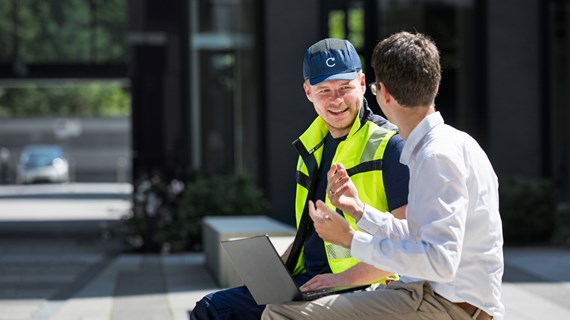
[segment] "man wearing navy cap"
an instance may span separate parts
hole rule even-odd
[[[304,82],[303,87],[308,100],[312,103],[318,116],[309,127],[293,144],[299,155],[296,176],[296,222],[298,231],[285,263],[301,290],[305,291],[336,286],[378,283],[387,283],[397,278],[392,272],[377,269],[353,258],[349,250],[321,239],[314,230],[308,211],[308,201],[322,200],[331,205],[329,197],[333,196],[327,192],[327,172],[332,168],[345,168],[367,204],[382,211],[390,211],[396,218],[404,219],[407,202],[409,176],[407,167],[398,162],[404,142],[397,133],[397,128],[385,119],[372,113],[364,96],[366,84],[360,59],[354,47],[349,41],[331,38],[318,41],[306,51],[303,66]],[[198,302],[191,315],[191,319],[259,319],[265,307],[257,304],[245,286],[211,293]],[[344,217],[356,229],[354,219],[348,214]]]

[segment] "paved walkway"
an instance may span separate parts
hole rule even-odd
[[[505,253],[505,270],[503,290],[503,301],[506,307],[507,315],[506,319],[523,320],[560,319],[570,319],[570,249],[542,248],[506,248]]]
[[[217,289],[205,267],[204,254],[192,253],[165,255],[114,254],[112,250],[90,249],[88,245],[66,241],[43,243],[28,241],[3,239],[0,248],[0,320],[33,319],[67,320],[78,319],[104,320],[127,319],[187,319],[189,311],[204,294]],[[570,319],[570,249],[540,248],[507,248],[505,252],[506,266],[503,300],[507,309],[507,319],[515,320]]]
[[[87,240],[83,242],[64,239],[43,240],[2,239],[0,243],[0,320],[31,319],[102,319],[187,319],[188,310],[194,305],[190,302],[195,301],[208,292],[216,288],[204,266],[204,256],[199,254],[153,255],[127,254],[116,254],[116,244],[94,243]]]

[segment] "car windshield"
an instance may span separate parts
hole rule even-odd
[[[54,149],[46,149],[44,150],[38,150],[32,151],[26,155],[24,163],[27,168],[32,168],[50,166],[52,165],[54,159],[64,157],[61,151]]]

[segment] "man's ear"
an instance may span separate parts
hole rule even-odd
[[[366,78],[364,73],[362,71],[361,73],[360,84],[362,88],[364,94],[366,92],[367,88]]]
[[[380,88],[380,95],[382,99],[383,99],[385,103],[390,103],[393,98],[390,93],[386,86],[383,82],[379,82]]]
[[[312,92],[310,86],[306,83],[308,82],[304,82],[303,84],[303,88],[305,92],[307,99],[311,102],[313,102],[312,97]]]

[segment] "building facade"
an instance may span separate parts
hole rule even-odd
[[[270,200],[274,217],[292,224],[296,156],[291,144],[317,115],[302,91],[302,58],[307,47],[325,37],[348,38],[361,55],[368,82],[375,80],[368,62],[375,44],[392,33],[402,30],[424,32],[436,41],[442,53],[443,78],[436,104],[447,122],[475,137],[487,152],[501,180],[515,176],[552,179],[559,201],[570,203],[570,113],[570,58],[570,0],[319,0],[297,1],[258,0],[196,0],[168,1],[138,0],[82,1],[0,0],[1,29],[4,36],[0,38],[0,98],[10,90],[32,84],[47,87],[70,86],[93,81],[119,81],[131,94],[131,149],[133,180],[158,172],[166,177],[183,179],[191,170],[212,174],[245,173],[254,177]],[[367,97],[373,109],[381,112],[368,92]]]
[[[447,122],[473,135],[488,153],[500,178],[515,176],[553,179],[563,200],[570,201],[570,134],[566,121],[570,121],[569,102],[569,1],[553,0],[498,1],[456,0],[359,0],[345,1],[317,0],[298,2],[247,0],[191,0],[183,4],[157,4],[153,1],[129,1],[130,74],[132,81],[133,104],[134,170],[144,171],[156,167],[175,175],[189,168],[215,174],[247,173],[253,175],[269,197],[274,217],[291,223],[293,218],[294,176],[296,156],[290,144],[316,116],[302,89],[302,58],[307,47],[324,37],[341,37],[349,39],[361,54],[368,81],[373,81],[373,72],[368,66],[372,49],[378,41],[394,32],[402,30],[424,32],[435,40],[442,52],[443,80],[435,105]],[[375,109],[379,111],[372,96],[366,96]]]

